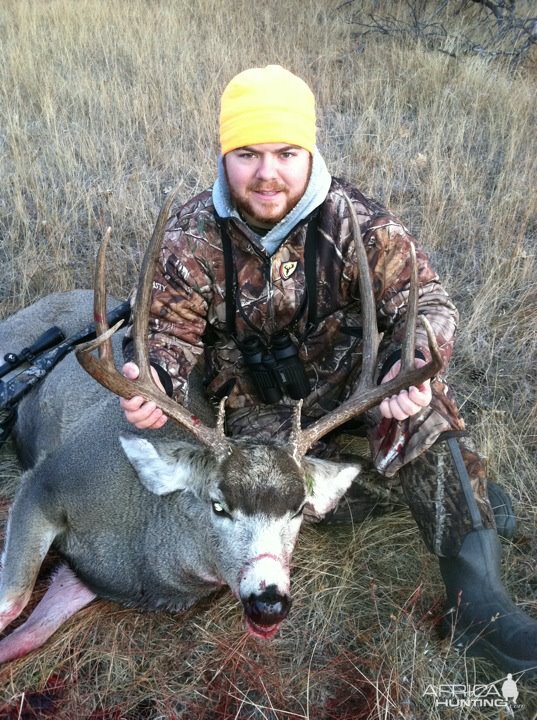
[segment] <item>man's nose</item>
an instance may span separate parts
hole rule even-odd
[[[268,153],[261,156],[260,157],[256,175],[260,179],[265,180],[269,180],[274,179],[277,175],[276,160]]]

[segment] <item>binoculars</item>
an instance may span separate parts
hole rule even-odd
[[[273,404],[279,401],[286,393],[291,399],[298,400],[304,398],[311,392],[310,384],[303,367],[298,357],[298,350],[288,333],[284,331],[277,334],[270,339],[270,344],[266,345],[257,335],[248,336],[242,340],[240,347],[246,367],[258,398],[265,404]]]

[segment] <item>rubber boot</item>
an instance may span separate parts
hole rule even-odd
[[[537,622],[520,609],[510,598],[502,583],[500,575],[500,562],[501,550],[496,531],[492,529],[478,529],[466,534],[457,557],[439,558],[440,568],[446,589],[449,609],[446,618],[453,636],[453,642],[456,647],[465,647],[468,654],[475,656],[484,656],[494,661],[503,671],[511,673],[524,673],[525,678],[537,677]]]
[[[428,548],[439,557],[440,568],[446,589],[448,607],[445,618],[456,646],[466,648],[470,655],[490,657],[503,671],[510,673],[525,673],[526,677],[537,677],[537,622],[516,606],[503,586],[500,575],[500,544],[494,524],[494,515],[488,498],[484,466],[478,455],[459,443],[459,439],[453,435],[447,435],[421,456],[400,471],[403,491]],[[499,506],[505,510],[507,496],[503,494]],[[509,528],[513,523],[509,520],[505,525]]]
[[[507,492],[499,485],[489,481],[487,487],[488,497],[493,510],[496,526],[497,534],[502,538],[511,540],[515,537],[517,527],[516,518],[511,499]]]

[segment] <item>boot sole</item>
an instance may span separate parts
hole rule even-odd
[[[447,634],[453,636],[452,642],[452,646],[457,652],[462,652],[471,657],[483,657],[493,661],[501,670],[514,675],[519,675],[527,679],[537,679],[537,665],[535,660],[522,660],[518,658],[514,658],[498,650],[493,644],[480,634],[473,633],[468,629],[462,630],[455,628],[455,634],[453,631],[453,625],[448,621],[444,621],[444,630],[447,630]]]

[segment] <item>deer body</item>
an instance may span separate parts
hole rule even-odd
[[[21,613],[29,598],[42,560],[51,545],[59,552],[70,569],[69,586],[83,595],[84,605],[96,596],[143,609],[182,611],[226,584],[243,604],[249,631],[264,638],[275,634],[291,605],[289,572],[293,550],[302,521],[301,509],[308,498],[303,469],[282,446],[259,445],[247,439],[232,443],[231,452],[220,460],[211,449],[200,445],[171,423],[158,431],[135,431],[124,418],[116,398],[93,381],[81,368],[73,355],[68,357],[49,375],[40,387],[21,404],[15,437],[25,463],[31,466],[24,474],[10,514],[0,589],[0,627],[6,626]],[[336,503],[358,473],[358,467],[313,460],[307,464],[307,473],[318,478],[317,494],[308,500],[321,515]],[[0,661],[10,660],[41,645],[48,637],[28,637],[36,621],[24,626],[0,641]],[[54,602],[45,602],[45,626],[61,609],[67,617],[81,607],[78,595],[69,606],[65,571],[58,575],[59,590],[52,584]],[[39,427],[50,445],[40,442]],[[120,336],[113,340],[118,356]]]

